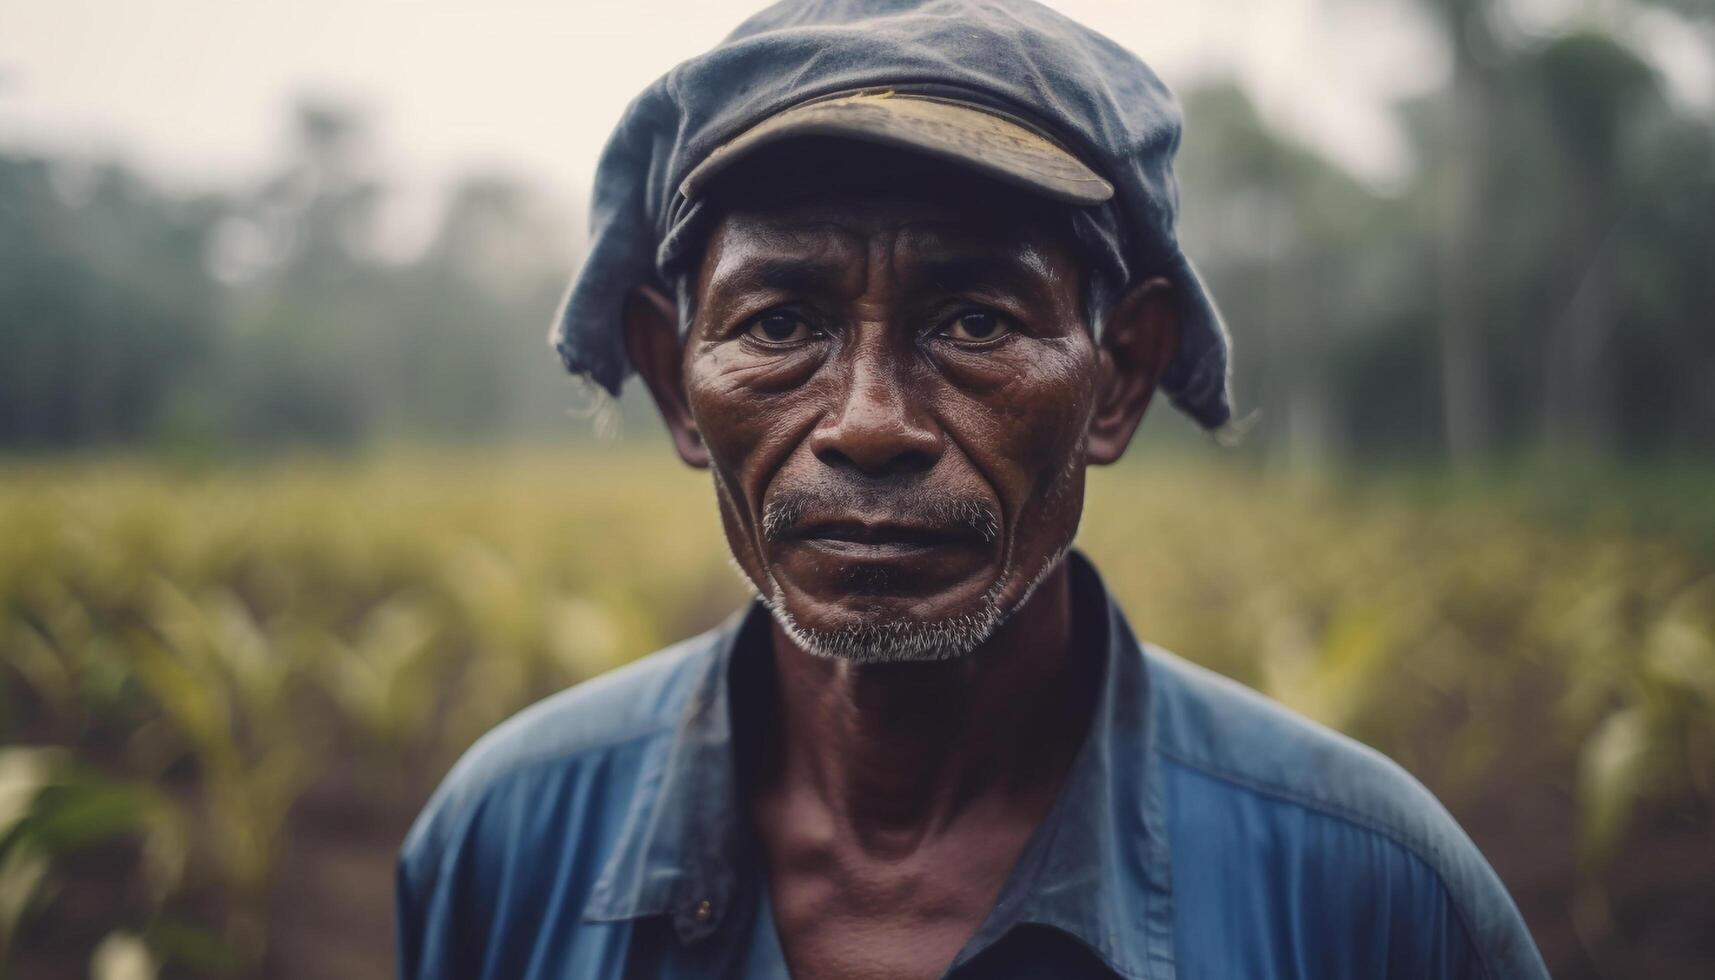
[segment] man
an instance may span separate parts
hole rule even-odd
[[[723,977],[1532,978],[1546,975],[1517,912],[1487,864],[1430,795],[1389,761],[1138,640],[1073,542],[1087,466],[1119,459],[1158,387],[1208,428],[1227,422],[1226,335],[1173,236],[1176,109],[1148,68],[1112,43],[1040,7],[1017,0],[790,0],[759,14],[713,51],[676,68],[629,107],[598,171],[592,251],[569,296],[556,342],[569,367],[616,390],[629,366],[647,383],[683,461],[710,470],[733,559],[759,598],[720,628],[535,705],[481,740],[447,779],[404,844],[398,883],[401,971],[407,977]]]

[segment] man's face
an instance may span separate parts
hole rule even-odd
[[[1094,408],[1099,355],[1083,317],[1078,263],[1070,246],[1043,223],[978,198],[930,200],[867,194],[729,211],[709,235],[696,283],[697,308],[683,354],[685,397],[713,469],[726,534],[738,564],[792,635],[812,652],[861,660],[937,659],[970,652],[1016,607],[1071,543],[1082,507],[1086,440]]]

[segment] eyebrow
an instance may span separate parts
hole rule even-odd
[[[904,270],[908,287],[920,290],[931,288],[944,292],[995,290],[1033,299],[1044,299],[1050,294],[1045,284],[1053,277],[1041,252],[1034,247],[996,247],[991,244],[943,254],[919,254],[906,262]],[[808,257],[767,248],[735,256],[736,261],[723,262],[713,270],[707,285],[709,308],[718,308],[737,296],[757,289],[810,296],[838,293],[851,273],[849,263],[826,257]]]
[[[1033,296],[1042,295],[1044,281],[1051,276],[1039,257],[1033,251],[996,250],[977,253],[928,258],[914,263],[911,272],[912,281],[920,285],[931,284],[942,290],[953,292],[985,288],[999,288],[1009,292]]]
[[[802,258],[778,257],[747,262],[729,272],[718,271],[709,284],[711,295],[721,295],[735,290],[762,289],[804,293],[820,293],[834,290],[845,271],[841,264]]]

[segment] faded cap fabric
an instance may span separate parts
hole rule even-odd
[[[1055,201],[1079,205],[1104,204],[1114,196],[1113,186],[1063,147],[1019,121],[999,114],[995,110],[957,100],[886,89],[816,99],[771,116],[709,153],[680,184],[680,195],[694,200],[721,173],[774,143],[811,136],[863,141],[928,156],[1021,187]]]
[[[694,171],[742,146],[784,113],[861,94],[885,93],[979,108],[1039,135],[1070,155],[1063,172],[1092,173],[1112,186],[1112,197],[1100,203],[1068,203],[1096,260],[1122,283],[1160,274],[1175,282],[1182,305],[1180,346],[1161,383],[1175,404],[1203,427],[1214,430],[1230,422],[1229,341],[1218,312],[1176,238],[1177,187],[1171,163],[1180,138],[1180,112],[1169,91],[1142,61],[1109,39],[1030,0],[784,0],[747,20],[713,50],[676,66],[629,105],[599,161],[592,201],[590,250],[569,291],[550,339],[570,372],[587,376],[615,396],[629,371],[621,315],[627,294],[641,284],[675,292],[709,216]],[[1046,191],[1025,169],[997,160],[984,170],[1066,202],[1076,196]],[[934,137],[890,142],[933,152]]]

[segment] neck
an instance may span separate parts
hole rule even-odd
[[[1080,741],[1096,684],[1088,665],[1097,658],[1075,656],[1069,575],[1062,560],[1020,608],[978,650],[954,660],[919,663],[860,664],[817,657],[802,650],[775,624],[771,641],[779,695],[776,763],[763,791],[816,799],[835,825],[871,847],[908,848],[949,825],[974,806],[1024,807],[1046,811]]]

